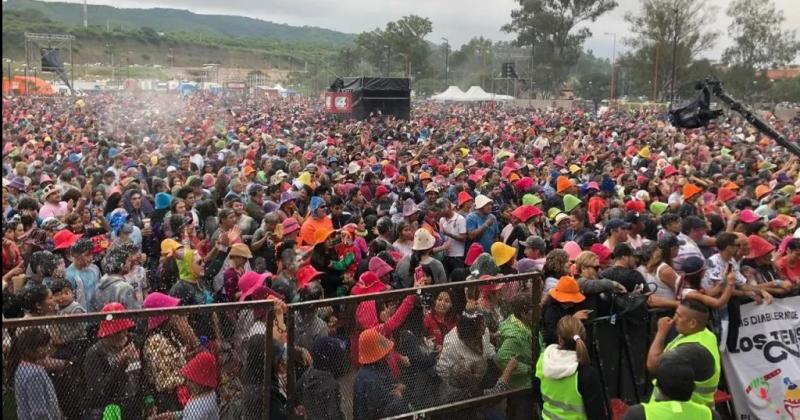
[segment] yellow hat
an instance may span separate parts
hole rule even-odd
[[[298,177],[298,181],[304,185],[309,186],[311,185],[311,174],[308,172],[302,172]]]
[[[150,157],[151,166],[152,165],[156,165],[158,162],[158,157],[154,155]]]
[[[509,262],[516,253],[516,248],[513,247],[502,242],[494,242],[491,247],[491,254],[495,264],[499,267]]]
[[[571,164],[569,167],[569,169],[570,173],[574,174],[581,171],[581,167],[576,164]]]
[[[162,241],[160,246],[161,250],[161,256],[170,256],[178,249],[182,248],[182,245],[174,239],[168,238]]]
[[[469,149],[467,148],[460,148],[461,154],[462,152],[462,157],[466,157],[469,153]]]
[[[644,146],[639,152],[639,156],[646,159],[650,158],[651,154],[651,150],[650,150],[649,146]]]

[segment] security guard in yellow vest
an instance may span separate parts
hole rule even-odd
[[[568,314],[559,320],[557,327],[558,344],[552,344],[541,352],[536,368],[536,376],[539,380],[542,399],[542,418],[546,420],[605,420],[609,418],[603,400],[599,376],[591,365],[585,339],[585,330],[581,322]]]
[[[647,361],[647,368],[651,373],[655,373],[663,355],[681,349],[683,353],[690,354],[702,353],[707,362],[698,364],[693,362],[695,372],[694,379],[695,385],[691,400],[696,403],[710,407],[714,407],[714,397],[720,378],[720,355],[716,336],[706,328],[709,315],[709,309],[697,300],[685,299],[678,308],[674,318],[661,318],[658,322],[658,330],[649,350]],[[666,337],[673,324],[679,335],[665,346]],[[650,402],[659,400],[658,388],[656,387]]]
[[[655,401],[631,406],[622,420],[677,420],[681,419],[694,420],[720,420],[720,415],[707,406],[690,401],[695,387],[695,372],[693,368],[693,358],[686,351],[678,350],[665,353],[660,362],[655,374],[658,397]],[[712,358],[708,357],[706,362],[710,363]]]

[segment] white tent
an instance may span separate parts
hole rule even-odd
[[[508,95],[495,94],[493,100],[500,101],[510,100],[514,100],[516,98],[512,97],[514,96]]]
[[[464,101],[488,101],[493,100],[495,95],[490,94],[484,91],[481,87],[477,86],[472,86],[464,93]]]
[[[449,86],[446,90],[441,93],[432,96],[430,100],[441,101],[459,101],[463,100],[465,93],[456,86]]]

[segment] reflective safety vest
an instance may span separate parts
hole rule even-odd
[[[658,401],[641,404],[643,405],[646,420],[672,420],[681,419],[704,420],[712,420],[712,414],[711,409],[707,406],[690,401]]]
[[[542,418],[546,420],[587,420],[582,397],[578,389],[578,375],[577,371],[571,375],[560,379],[556,379],[544,377],[543,372],[543,358],[544,352],[541,352],[540,356],[537,362],[536,375],[539,379],[542,398],[544,403],[542,411]]]
[[[716,336],[712,332],[707,329],[703,330],[687,336],[679,335],[669,343],[667,345],[664,350],[664,354],[674,349],[681,345],[693,343],[699,344],[709,351],[713,358],[714,362],[714,374],[709,378],[702,381],[695,381],[695,388],[691,398],[692,402],[710,407],[714,407],[714,395],[718,387],[720,376],[720,359],[719,348]],[[655,402],[658,390],[657,385],[649,402]]]

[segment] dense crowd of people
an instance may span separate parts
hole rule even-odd
[[[140,324],[130,319],[3,330],[4,402],[15,406],[18,419],[184,419],[253,418],[269,397],[271,418],[339,419],[369,420],[512,389],[532,387],[534,396],[508,397],[503,405],[464,412],[465,418],[530,419],[540,410],[544,418],[607,419],[609,398],[633,404],[626,419],[661,418],[676,408],[708,417],[720,376],[718,346],[722,318],[736,328],[739,302],[748,298],[763,304],[800,292],[800,161],[733,115],[696,130],[675,129],[656,110],[611,110],[599,116],[576,109],[533,109],[415,103],[410,121],[377,115],[360,122],[327,116],[318,102],[299,99],[267,101],[200,94],[192,96],[104,93],[82,99],[16,97],[3,99],[3,319],[268,300],[276,306],[275,322],[268,326],[265,309],[182,317],[156,316]],[[287,305],[451,282],[448,291],[327,306],[297,314],[293,349],[286,346]],[[519,273],[541,273],[541,280],[469,286],[471,281]],[[793,143],[800,137],[800,122],[769,119]],[[287,395],[287,357],[296,357],[296,396]],[[265,334],[272,334],[272,377],[264,378]],[[601,321],[624,309],[624,323]],[[271,396],[261,393],[263,383],[271,383]],[[638,367],[627,378],[626,362]]]

